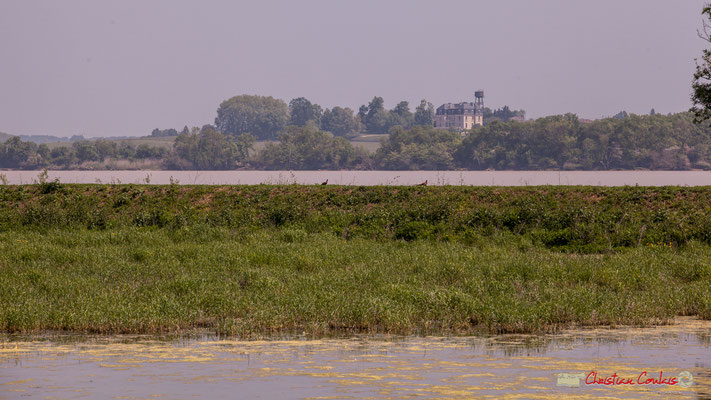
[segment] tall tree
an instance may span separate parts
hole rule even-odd
[[[392,120],[391,118],[391,123],[393,126],[398,125],[406,128],[411,126],[414,122],[414,118],[409,108],[409,103],[406,101],[400,101],[391,112]]]
[[[362,121],[364,124],[368,133],[381,134],[387,132],[391,125],[389,115],[384,106],[384,101],[382,97],[376,96],[371,100],[366,109],[367,111]],[[364,108],[362,105],[358,115],[363,114]]]
[[[696,70],[693,77],[694,79],[692,86],[693,91],[691,99],[693,103],[691,110],[695,116],[695,121],[699,123],[706,120],[711,119],[711,49],[703,49],[701,63],[696,59]],[[708,30],[711,28],[711,5],[707,4],[702,10],[702,14],[709,22],[704,19],[702,28],[698,33],[699,37],[711,44],[711,34]]]
[[[416,110],[414,116],[414,121],[415,125],[428,126],[433,125],[435,112],[433,104],[429,102],[428,103],[426,99],[422,99],[420,105],[416,107]]]
[[[284,101],[272,97],[243,95],[233,97],[221,103],[217,111],[217,116],[215,123],[218,131],[235,136],[244,133],[251,133],[261,140],[275,139],[288,123],[288,107]]]
[[[336,136],[342,136],[347,137],[357,135],[361,129],[361,123],[350,108],[342,108],[337,106],[330,110],[328,108],[323,114],[321,124],[322,129],[331,133]]]
[[[311,103],[309,100],[303,97],[299,97],[291,100],[289,104],[290,120],[290,125],[305,126],[309,121],[313,121],[316,125],[320,125],[320,121],[322,116],[322,109],[320,105]]]
[[[368,105],[368,110],[367,117],[371,118],[375,116],[377,113],[385,111],[383,98],[378,96],[375,96],[370,102]]]
[[[361,105],[359,108],[358,113],[359,114],[357,114],[361,122],[361,123],[365,124],[367,118],[368,110],[368,106],[364,105]]]

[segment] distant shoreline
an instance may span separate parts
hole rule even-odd
[[[619,171],[417,171],[355,171],[351,170],[333,171],[324,170],[312,171],[233,170],[222,171],[134,170],[47,170],[46,180],[58,180],[63,183],[144,184],[220,185],[293,184],[316,185],[327,181],[329,185],[356,186],[404,186],[415,185],[425,182],[432,186],[539,186],[543,185],[566,186],[711,186],[711,171],[653,171],[649,170]],[[0,170],[0,184],[30,184],[39,182],[44,170]]]

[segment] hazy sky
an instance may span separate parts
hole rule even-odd
[[[410,101],[412,109],[424,97],[437,106],[445,102],[471,101],[476,88],[485,90],[487,106],[526,109],[528,118],[570,112],[589,119],[612,115],[621,110],[645,114],[653,107],[660,113],[688,110],[694,62],[706,44],[695,35],[702,22],[700,12],[705,0],[469,0],[455,1],[371,0],[197,1],[0,0],[0,130],[8,133],[101,136],[149,134],[152,129],[212,124],[220,101],[238,94],[269,95],[287,100],[302,96],[326,107],[340,105],[356,109],[376,95],[384,97],[387,108],[402,100]]]

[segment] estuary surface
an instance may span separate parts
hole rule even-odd
[[[327,180],[329,184],[342,185],[374,186],[379,185],[414,185],[427,181],[428,185],[508,186],[567,185],[616,186],[634,185],[645,186],[704,186],[711,185],[711,171],[49,171],[49,179],[57,179],[66,183],[135,183],[168,184],[172,182],[182,184],[251,184],[319,184]],[[9,184],[27,184],[36,182],[41,171],[1,171]]]
[[[222,340],[208,336],[174,339],[139,336],[78,336],[64,335],[38,336],[0,336],[0,399],[37,398],[77,399],[86,398],[174,399],[211,398],[295,398],[316,399],[349,398],[489,398],[494,399],[517,398],[537,399],[578,398],[633,399],[711,399],[711,322],[679,317],[675,325],[647,328],[577,330],[554,335],[503,335],[487,337],[365,337],[311,340],[303,339],[256,341]],[[678,377],[686,385],[590,385],[585,382],[594,370],[598,379],[614,375],[637,382],[641,378]],[[558,374],[578,375],[579,379]]]

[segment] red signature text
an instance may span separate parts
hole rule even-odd
[[[599,376],[595,370],[586,375],[585,384],[590,385],[603,385],[607,386],[624,385],[667,385],[672,386],[678,383],[678,376],[669,376],[665,377],[663,371],[660,371],[658,375],[652,375],[645,371],[640,374],[635,378],[628,378],[622,377],[614,373],[608,376]]]

